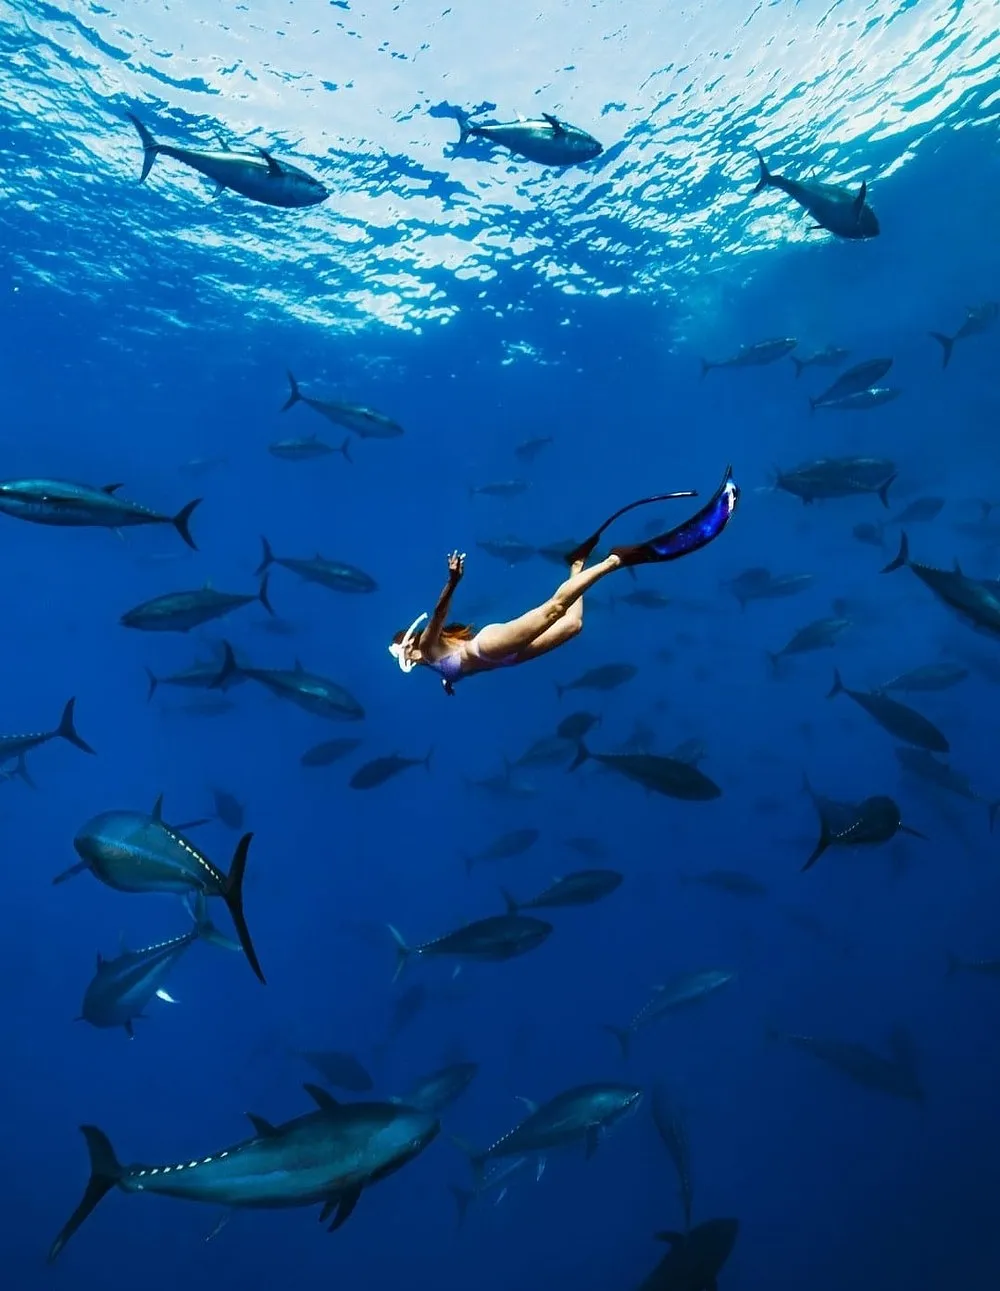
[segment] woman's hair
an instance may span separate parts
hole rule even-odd
[[[447,625],[442,629],[440,638],[443,645],[457,644],[458,642],[471,640],[476,634],[475,626],[455,622]],[[401,644],[406,635],[406,631],[397,631],[392,638],[394,644]],[[412,645],[419,648],[423,631],[414,634],[411,640]]]

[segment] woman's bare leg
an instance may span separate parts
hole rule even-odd
[[[583,569],[580,562],[574,565],[570,576],[545,604],[508,623],[489,625],[480,631],[476,639],[477,649],[484,657],[495,659],[524,650],[540,641],[550,630],[559,629],[558,636],[546,649],[550,649],[575,635],[582,625],[582,598],[585,592],[608,574],[619,567],[620,562],[617,556],[610,556],[588,569]]]

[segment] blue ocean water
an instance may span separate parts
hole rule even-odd
[[[995,981],[970,971],[946,977],[947,956],[999,958],[998,883],[986,802],[1000,797],[994,753],[997,641],[957,621],[909,571],[879,577],[899,538],[888,524],[882,552],[851,535],[928,494],[946,499],[940,516],[908,528],[913,559],[995,579],[1000,545],[978,503],[997,500],[997,330],[958,341],[947,369],[930,331],[955,334],[969,308],[1000,296],[997,3],[813,3],[644,9],[636,3],[464,5],[53,3],[0,3],[3,182],[0,293],[3,476],[125,483],[123,494],[169,514],[200,494],[191,553],[168,527],[111,532],[3,522],[6,617],[2,732],[49,731],[70,695],[93,759],[58,740],[27,754],[35,791],[14,777],[0,785],[6,873],[1,962],[5,1186],[0,1258],[7,1286],[282,1284],[635,1288],[666,1251],[652,1234],[684,1226],[675,1176],[648,1112],[660,1082],[688,1124],[696,1221],[733,1215],[741,1225],[722,1288],[989,1286],[998,1277]],[[102,1127],[124,1161],[185,1162],[247,1137],[247,1111],[280,1121],[307,1111],[305,1048],[355,1053],[384,1098],[458,1056],[481,1070],[424,1155],[365,1192],[348,1225],[328,1238],[308,1211],[237,1212],[208,1244],[219,1209],[112,1193],[49,1271],[44,1255],[87,1183],[81,1122]],[[434,604],[452,548],[470,554],[455,613],[483,622],[511,618],[548,597],[563,574],[542,558],[508,567],[478,545],[511,535],[537,547],[587,533],[617,506],[654,491],[714,488],[729,461],[744,493],[730,528],[711,548],[667,568],[615,574],[586,599],[583,636],[530,666],[464,681],[450,700],[424,669],[403,677],[385,651],[392,634]],[[187,931],[179,900],[117,894],[85,874],[54,887],[86,819],[114,807],[148,812],[161,792],[171,822],[212,815],[214,786],[236,795],[252,833],[245,911],[269,984],[261,988],[238,955],[194,945],[130,1038],[74,1021],[96,959]],[[471,1185],[458,1137],[485,1148],[539,1101],[580,1082],[633,1080],[647,1096],[589,1160],[575,1147],[473,1204],[459,1230],[451,1187]],[[525,898],[585,861],[565,841],[594,838],[625,882],[605,903],[549,913],[556,931],[538,951],[503,964],[410,963],[396,985],[389,921],[414,943],[502,910],[501,886]],[[658,755],[697,738],[720,799],[676,802],[593,766],[516,769],[517,797],[477,788],[578,707],[603,717],[587,742],[610,754],[646,725]],[[955,689],[899,697],[938,724],[983,802],[964,802],[901,773],[892,738],[845,698],[825,701],[835,666],[857,690],[942,659],[971,669]],[[348,597],[274,570],[269,592],[285,636],[258,605],[187,636],[126,631],[118,620],[135,603],[184,587],[253,592],[262,534],[280,555],[323,554],[366,569],[379,591]],[[223,636],[258,667],[306,666],[343,684],[365,707],[364,723],[330,724],[243,684],[213,716],[183,708],[204,695],[146,683],[208,656]],[[126,113],[181,147],[266,146],[324,180],[330,199],[300,212],[253,204],[163,157],[140,187],[141,148]],[[776,364],[700,374],[699,365],[772,337],[796,338],[796,355],[843,345],[855,360],[891,355],[894,402],[865,412],[808,411],[835,371]],[[601,158],[564,171],[471,144],[458,152],[455,110],[483,106],[499,121],[550,110],[601,139]],[[764,1033],[772,1029],[887,1048],[898,1025],[915,1038],[923,1103],[871,1091]],[[863,243],[818,234],[781,192],[752,196],[758,147],[774,171],[868,188],[882,234]],[[287,463],[266,451],[277,438],[335,431],[305,405],[281,413],[290,368],[311,396],[371,404],[406,428],[398,440],[352,438],[350,455]],[[892,795],[917,837],[829,855],[801,874],[820,829],[802,774],[829,799]],[[893,460],[888,512],[870,495],[804,505],[774,486],[776,469],[848,453]],[[626,1063],[604,1025],[624,1023],[672,975],[713,966],[738,972],[724,991],[637,1034]],[[726,581],[753,567],[815,576],[802,594],[739,606]],[[795,657],[774,677],[767,658],[804,625],[834,613],[851,621],[834,648]],[[525,855],[464,870],[462,856],[520,827],[541,831]],[[745,871],[769,887],[758,901],[680,881],[713,868]],[[370,757],[433,757],[367,793],[347,780]],[[610,693],[556,691],[591,667],[634,663],[636,678]],[[298,763],[313,743],[360,735],[358,751],[326,769]],[[239,835],[215,819],[191,835],[224,870]],[[393,1036],[393,1007],[414,983],[428,992],[419,1014]],[[523,476],[531,487],[510,499],[469,490]],[[622,602],[637,587],[674,598],[665,610]],[[529,466],[513,450],[535,435],[553,439]],[[649,516],[639,511],[613,540],[637,541]]]

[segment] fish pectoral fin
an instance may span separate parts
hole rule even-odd
[[[262,148],[258,149],[259,155],[268,163],[268,173],[270,177],[275,178],[281,177],[283,173],[281,165],[273,156],[270,152]]]
[[[590,1160],[595,1154],[600,1143],[601,1133],[600,1127],[596,1125],[592,1125],[587,1127],[586,1136],[585,1159]]]
[[[325,1224],[339,1204],[339,1198],[334,1198],[326,1201],[323,1205],[320,1213],[319,1220],[320,1224]]]
[[[323,1088],[311,1083],[305,1083],[303,1087],[321,1110],[328,1111],[338,1108],[340,1105],[335,1097]]]
[[[554,137],[559,137],[566,134],[565,128],[559,120],[554,115],[543,113],[543,119],[549,124],[552,129]]]
[[[353,1212],[361,1196],[362,1188],[359,1186],[339,1196],[339,1204],[336,1216],[327,1232],[334,1232],[344,1224]]]
[[[528,1097],[518,1095],[514,1097],[524,1104],[530,1114],[535,1114],[538,1110],[538,1103]]]
[[[247,1118],[251,1123],[257,1136],[261,1138],[265,1138],[274,1137],[278,1132],[277,1128],[270,1122],[266,1119],[253,1113],[247,1112]]]
[[[928,840],[926,835],[915,829],[904,824],[900,824],[900,832],[917,838],[928,842]]]
[[[547,1163],[547,1158],[543,1156],[540,1156],[537,1162],[536,1169],[536,1183],[541,1181],[541,1179],[545,1171]]]
[[[216,200],[225,190],[225,185],[220,183],[216,184],[212,195],[211,200]]]

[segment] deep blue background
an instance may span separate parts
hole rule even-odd
[[[997,334],[960,344],[947,372],[927,331],[956,329],[967,306],[1000,292],[995,215],[1000,186],[992,140],[948,132],[875,190],[884,235],[872,244],[781,247],[712,285],[705,308],[684,314],[656,297],[566,298],[509,262],[489,287],[490,314],[477,307],[479,284],[449,284],[458,317],[415,336],[383,330],[335,340],[302,324],[239,322],[258,284],[250,268],[231,265],[229,315],[191,303],[186,249],[162,236],[92,297],[67,295],[23,273],[19,256],[38,237],[56,274],[78,257],[115,259],[138,218],[169,224],[160,189],[105,185],[106,234],[100,245],[38,231],[30,211],[0,212],[2,474],[126,481],[128,496],[171,512],[200,492],[194,556],[169,532],[89,533],[3,523],[3,731],[47,729],[71,693],[94,760],[56,742],[29,759],[40,789],[0,783],[6,881],[0,959],[4,1181],[0,1260],[8,1285],[199,1286],[324,1281],[369,1286],[629,1288],[660,1257],[653,1230],[680,1225],[674,1182],[644,1107],[587,1165],[577,1153],[554,1160],[540,1185],[521,1178],[501,1206],[476,1205],[458,1237],[447,1184],[467,1181],[464,1161],[445,1136],[418,1162],[365,1196],[347,1228],[327,1239],[309,1214],[240,1215],[207,1247],[213,1216],[199,1207],[112,1195],[50,1273],[41,1261],[86,1180],[79,1121],[102,1125],[125,1160],[170,1160],[210,1151],[246,1134],[246,1109],[276,1120],[306,1109],[294,1047],[348,1048],[373,1065],[380,1093],[396,1092],[458,1048],[483,1070],[445,1128],[486,1145],[518,1117],[518,1093],[542,1099],[575,1082],[606,1078],[664,1079],[688,1113],[699,1217],[736,1214],[743,1226],[725,1288],[992,1286],[998,1273],[995,983],[966,976],[945,982],[945,951],[996,957],[998,881],[985,807],[939,800],[900,779],[891,740],[845,699],[825,703],[834,662],[857,688],[958,650],[996,660],[997,644],[954,622],[909,573],[879,578],[880,554],[850,537],[853,523],[884,518],[874,497],[804,507],[768,487],[771,467],[826,453],[877,452],[900,463],[896,502],[931,491],[950,500],[939,519],[910,533],[915,558],[995,576],[997,556],[952,529],[997,494]],[[402,679],[384,651],[392,632],[434,601],[451,547],[470,551],[464,598],[500,618],[546,596],[560,575],[543,561],[506,570],[474,545],[509,532],[540,544],[583,532],[620,503],[654,489],[712,488],[731,459],[745,494],[732,530],[709,552],[640,580],[683,600],[673,611],[591,608],[581,640],[529,669],[475,680],[449,702],[426,673]],[[84,819],[110,807],[148,808],[161,790],[173,820],[204,814],[215,782],[241,798],[253,831],[246,911],[270,985],[262,990],[239,959],[196,946],[171,981],[180,1006],[156,1005],[134,1040],[72,1024],[95,957],[183,930],[178,903],[117,896],[86,876],[52,889]],[[363,745],[350,763],[304,772],[297,758],[313,742],[342,733],[247,686],[224,718],[178,715],[179,691],[146,702],[144,665],[163,673],[191,662],[201,640],[130,634],[116,620],[134,602],[185,585],[250,590],[263,532],[280,555],[322,552],[366,567],[381,585],[372,598],[342,598],[275,570],[271,599],[298,630],[287,640],[261,632],[262,610],[243,610],[224,629],[262,667],[303,663],[344,683],[367,707]],[[382,1053],[393,996],[389,919],[415,942],[497,909],[499,882],[524,895],[580,863],[561,841],[581,833],[602,839],[627,882],[604,906],[556,913],[557,934],[525,960],[450,974],[445,965],[413,964],[434,993],[424,1013]],[[640,717],[655,724],[660,752],[697,735],[724,796],[711,804],[671,803],[598,771],[528,770],[535,799],[500,803],[466,787],[553,727],[580,700],[605,716],[593,746],[612,749]],[[794,381],[791,364],[698,377],[698,360],[774,334],[894,356],[898,402],[862,416],[808,415],[805,393],[826,383],[822,371]],[[896,1104],[762,1039],[767,1025],[884,1045],[891,1026],[904,1022],[918,1038],[926,1105]],[[368,401],[405,423],[402,441],[354,443],[354,462],[281,463],[265,451],[275,437],[327,428],[304,407],[280,417],[288,365],[310,393]],[[930,837],[855,856],[835,853],[800,875],[817,830],[801,773],[831,797],[896,794],[907,820]],[[915,701],[951,738],[954,761],[987,797],[998,796],[995,684],[979,671],[957,690]],[[601,1023],[626,1020],[669,973],[708,966],[735,966],[741,977],[715,1000],[639,1035],[627,1070]],[[847,595],[856,624],[833,651],[796,660],[785,681],[771,680],[764,653]],[[751,564],[817,574],[807,595],[740,608],[719,582]],[[772,885],[767,902],[747,903],[678,883],[678,873],[716,866],[747,869]],[[466,486],[525,473],[511,449],[532,434],[554,435],[520,499],[468,498]],[[435,761],[365,795],[345,787],[353,765],[382,753],[425,754]],[[465,875],[459,855],[523,824],[543,830],[529,855]],[[555,687],[595,664],[637,662],[639,677],[611,696],[556,696]],[[278,217],[226,197],[203,218],[260,228]],[[228,464],[194,483],[177,469],[189,458],[220,454]],[[225,865],[236,837],[214,823],[198,839]],[[506,360],[513,310],[518,340],[545,361]],[[809,909],[827,932],[809,937],[787,914]],[[185,327],[134,324],[159,310]]]

